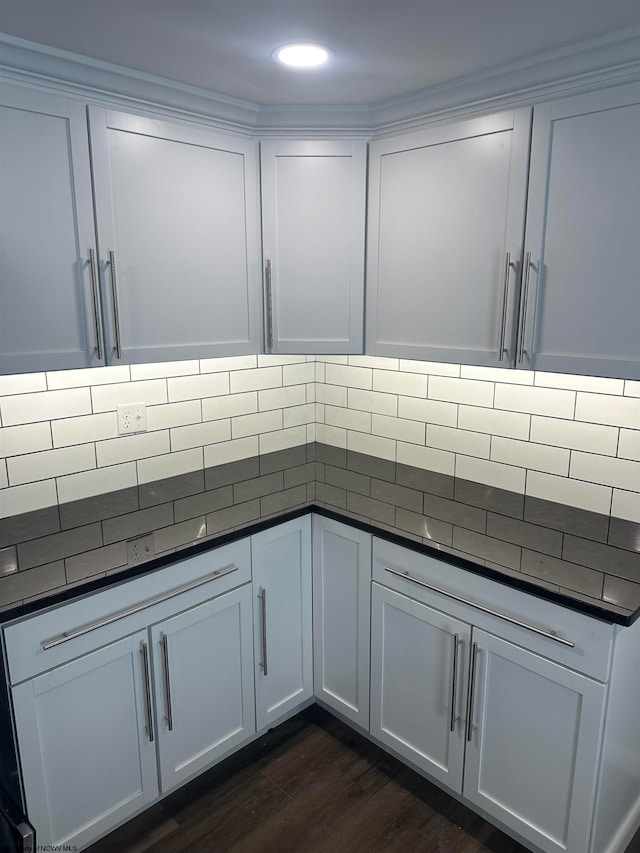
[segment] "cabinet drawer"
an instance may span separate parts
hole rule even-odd
[[[250,541],[246,539],[194,556],[130,581],[125,581],[111,588],[85,596],[7,625],[3,629],[10,683],[15,684],[104,645],[249,581],[251,577]]]
[[[607,681],[613,635],[613,626],[585,615],[433,558],[374,537],[373,554],[373,578],[382,584],[458,618],[601,681]],[[396,573],[407,574],[407,579]]]

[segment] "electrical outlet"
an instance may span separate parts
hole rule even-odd
[[[127,560],[129,565],[134,565],[145,561],[155,556],[154,535],[151,533],[131,539],[126,541],[127,553]]]
[[[119,435],[131,434],[142,432],[146,432],[147,428],[146,403],[134,403],[132,404],[117,405],[118,429]]]

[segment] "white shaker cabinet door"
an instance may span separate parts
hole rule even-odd
[[[105,325],[108,337],[107,356],[112,363],[187,359],[258,352],[260,339],[260,289],[257,144],[251,140],[230,134],[90,107],[91,147],[102,282],[108,315]]]
[[[470,626],[443,613],[374,583],[372,587],[371,676],[371,734],[422,770],[458,793],[462,790],[466,695],[466,679],[469,650]]]
[[[82,103],[3,82],[0,95],[0,374],[97,366],[103,362],[100,304],[95,277],[95,234],[85,108]]]
[[[370,169],[367,273],[367,352],[372,354],[468,364],[509,367],[513,365],[520,262],[523,237],[531,110],[522,109],[448,124],[372,142],[370,149]]]
[[[550,102],[535,107],[534,115],[521,326],[517,366],[529,369],[640,379],[640,83]]]
[[[306,515],[252,536],[252,552],[254,611],[254,639],[257,730],[272,724],[313,696],[312,615],[311,536],[310,516]]]
[[[596,781],[597,762],[604,709],[604,685],[474,627],[473,635],[470,713],[463,794],[467,799],[547,853],[584,853],[588,848]]]
[[[156,759],[148,669],[143,652],[148,637],[145,629],[12,688],[18,743],[29,818],[36,828],[37,840],[42,849],[61,849],[64,844],[71,849],[84,846],[155,799],[158,793]]]
[[[153,654],[161,789],[164,793],[213,763],[227,753],[237,748],[255,732],[251,591],[251,586],[247,584],[153,626],[150,631]]]
[[[313,604],[314,690],[315,696],[367,731],[369,722],[370,601],[371,589],[371,535],[336,521],[316,515],[313,521]]]

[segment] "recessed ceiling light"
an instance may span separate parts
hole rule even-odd
[[[276,60],[288,66],[299,68],[307,68],[316,67],[323,64],[328,60],[330,53],[328,49],[319,45],[311,44],[289,44],[281,47],[274,51],[273,56]]]

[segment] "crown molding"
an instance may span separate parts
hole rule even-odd
[[[113,106],[172,116],[181,120],[195,121],[245,134],[302,136],[307,135],[372,137],[471,114],[514,107],[640,79],[640,26],[628,29],[497,67],[422,90],[368,105],[259,105],[143,72],[90,58],[0,33],[0,71],[5,79],[47,88],[67,95]]]

